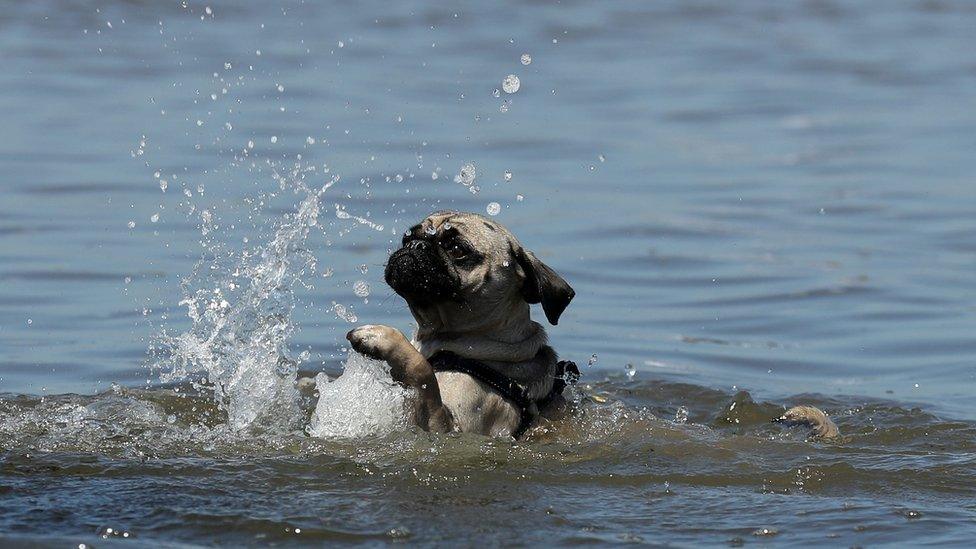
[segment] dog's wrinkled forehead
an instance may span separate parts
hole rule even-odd
[[[519,242],[508,229],[495,221],[480,215],[466,212],[443,211],[433,213],[408,231],[408,237],[421,238],[432,237],[455,231],[462,236],[475,248],[483,253],[508,251],[511,247],[518,248]]]

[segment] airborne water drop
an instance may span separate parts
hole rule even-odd
[[[504,78],[502,84],[502,88],[506,93],[510,94],[514,94],[519,90],[520,86],[520,81],[519,77],[513,74],[510,74]]]
[[[362,280],[358,280],[354,283],[353,290],[354,294],[359,297],[364,298],[368,297],[370,294],[370,287],[368,283]]]

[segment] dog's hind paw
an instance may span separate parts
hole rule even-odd
[[[825,439],[835,438],[840,435],[839,430],[835,424],[824,412],[817,408],[812,406],[801,405],[790,408],[780,417],[773,419],[773,422],[781,423],[791,426],[801,426],[810,427],[812,438]]]

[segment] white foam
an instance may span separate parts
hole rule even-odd
[[[350,350],[343,374],[331,382],[323,372],[316,377],[316,385],[320,396],[308,428],[308,433],[313,436],[325,438],[356,438],[383,435],[407,428],[408,391],[390,378],[387,365],[383,362],[370,359]]]

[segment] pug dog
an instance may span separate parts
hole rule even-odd
[[[401,248],[391,254],[384,272],[385,282],[406,301],[419,327],[412,343],[396,328],[380,325],[365,325],[348,332],[347,338],[357,352],[387,362],[394,380],[417,391],[414,419],[422,428],[436,432],[458,431],[493,436],[520,436],[537,418],[560,403],[561,378],[556,352],[548,345],[545,328],[530,318],[530,304],[540,304],[549,323],[555,326],[576,293],[568,282],[524,247],[510,231],[493,220],[477,214],[451,211],[432,214],[404,234]]]
[[[571,363],[559,362],[555,351],[548,345],[545,327],[530,318],[530,304],[540,304],[548,322],[555,326],[576,294],[567,281],[520,244],[517,238],[501,224],[477,214],[453,211],[435,212],[406,232],[400,248],[391,254],[384,272],[385,282],[406,301],[419,327],[412,342],[394,327],[367,324],[351,330],[346,337],[357,352],[388,363],[393,380],[416,390],[413,413],[416,424],[432,432],[458,431],[498,437],[520,437],[538,419],[562,408],[561,390],[579,373]],[[773,421],[810,427],[814,435],[826,438],[838,435],[836,427],[824,413],[814,407],[798,406]]]

